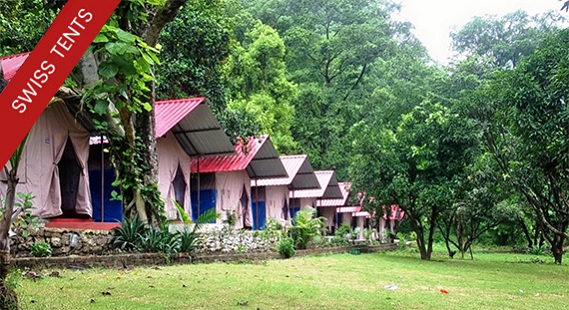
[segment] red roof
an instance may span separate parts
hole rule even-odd
[[[190,157],[199,156],[209,156],[234,154],[235,152],[231,143],[220,124],[202,96],[196,98],[180,99],[160,101],[155,102],[155,108],[154,106],[156,137],[158,138],[163,137],[168,132],[172,132],[181,146]]]
[[[156,122],[155,126],[156,136],[158,138],[162,137],[200,104],[204,101],[205,97],[198,97],[194,98],[159,101],[155,102],[155,114]]]
[[[15,75],[18,70],[23,64],[25,60],[26,60],[30,53],[24,53],[20,54],[2,57],[0,63],[2,67],[3,71],[4,79],[9,80]]]
[[[263,135],[257,138],[252,136],[246,146],[244,146],[239,143],[235,144],[234,149],[237,155],[215,156],[198,159],[192,157],[191,168],[191,173],[207,173],[220,172],[241,171],[245,170],[251,178],[288,177],[287,173],[268,135]]]

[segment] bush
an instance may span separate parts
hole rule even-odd
[[[136,215],[131,218],[126,218],[122,221],[121,226],[114,229],[114,235],[110,241],[110,245],[112,248],[119,249],[125,251],[139,251],[141,247],[142,237],[145,231],[145,227],[143,223],[138,220],[138,216]]]
[[[37,257],[47,257],[51,256],[52,252],[52,249],[50,243],[42,241],[41,242],[37,242],[31,245],[31,252],[32,256]]]
[[[166,222],[158,227],[145,226],[142,222],[139,221],[137,215],[130,219],[126,217],[122,222],[121,227],[115,228],[113,237],[110,242],[110,248],[119,249],[126,251],[160,253],[169,254],[181,252],[189,253],[195,250],[196,246],[197,232],[204,224],[214,221],[219,215],[214,210],[208,210],[198,217],[192,229],[187,228],[180,232],[171,232]]]
[[[315,219],[316,209],[308,207],[296,213],[295,217],[292,220],[293,225],[290,229],[290,233],[296,247],[296,249],[306,249],[309,243],[325,229],[324,223],[324,219],[320,217]]]
[[[295,243],[293,239],[289,237],[282,239],[277,245],[277,249],[280,254],[285,258],[289,258],[295,255],[296,253],[294,246]]]

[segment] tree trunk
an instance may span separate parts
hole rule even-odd
[[[553,239],[554,241],[552,244],[551,250],[556,264],[560,264],[562,263],[563,251],[563,247],[565,239],[561,236],[555,235]]]
[[[7,285],[6,280],[9,272],[10,262],[10,241],[9,232],[12,221],[12,216],[15,199],[15,192],[18,181],[15,170],[9,172],[7,179],[7,190],[2,217],[2,221],[0,223],[0,309],[17,309],[18,305],[17,294],[11,287]]]
[[[524,233],[525,238],[528,243],[528,249],[532,249],[533,248],[535,243],[534,243],[532,239],[528,228],[523,219],[520,219],[519,221]]]
[[[427,250],[427,248],[425,242],[423,227],[417,223],[419,220],[414,218],[410,216],[412,230],[416,233],[417,237],[416,238],[418,248],[420,253],[421,259],[425,260],[429,260],[430,258],[430,254]]]

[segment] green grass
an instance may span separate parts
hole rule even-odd
[[[475,260],[447,259],[442,254],[436,255],[432,261],[421,261],[415,253],[394,252],[356,255],[344,254],[308,257],[243,264],[180,265],[154,268],[138,268],[126,272],[114,270],[59,271],[63,278],[47,277],[37,281],[26,279],[22,281],[18,291],[23,309],[479,309],[566,309],[569,302],[569,266],[552,265],[552,258],[515,254],[475,254]],[[397,284],[397,290],[385,290],[384,285]],[[536,263],[539,259],[546,260],[544,264]],[[441,293],[441,289],[447,290],[448,294]],[[108,291],[112,295],[102,295]],[[41,273],[47,275],[49,270]]]

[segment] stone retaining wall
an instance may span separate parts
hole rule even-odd
[[[27,257],[31,256],[31,247],[34,243],[41,242],[46,242],[50,244],[52,248],[52,256],[87,255],[91,254],[98,255],[105,253],[105,249],[106,245],[112,236],[112,231],[102,230],[84,230],[56,228],[39,228],[31,232],[28,237],[17,236],[12,238],[11,249],[12,255],[19,257]]]
[[[52,256],[56,257],[74,255],[101,255],[109,252],[106,246],[112,237],[112,231],[104,230],[89,230],[54,228],[39,228],[34,231],[26,238],[18,236],[12,238],[11,251],[12,255],[18,257],[31,257],[31,245],[38,242],[46,242],[50,244],[52,248]],[[267,252],[273,250],[281,238],[265,236],[263,232],[229,230],[223,227],[212,226],[198,234],[196,253],[210,254],[221,253],[225,254],[230,253]]]
[[[265,260],[282,258],[277,252],[257,252],[256,253],[208,254],[199,254],[192,257],[186,253],[176,253],[167,258],[164,254],[150,253],[117,254],[103,255],[96,255],[76,256],[37,258],[31,257],[21,258],[16,258],[12,260],[13,267],[24,269],[27,268],[36,270],[58,268],[84,269],[97,267],[108,268],[130,268],[138,266],[149,266],[173,264],[227,262]],[[318,254],[351,252],[349,251],[356,249],[360,252],[373,252],[395,250],[396,244],[383,244],[375,246],[350,246],[330,248],[320,248],[297,251],[297,256],[313,255]]]

